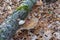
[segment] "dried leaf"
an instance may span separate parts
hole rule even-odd
[[[26,29],[30,29],[34,28],[37,24],[38,23],[38,19],[36,18],[32,18],[29,23],[30,24],[24,24],[24,28]],[[27,21],[27,23],[28,23],[28,22]]]

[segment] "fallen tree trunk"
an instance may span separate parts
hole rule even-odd
[[[11,38],[18,28],[19,28],[18,25],[17,19],[20,18],[22,20],[24,20],[28,14],[28,13],[32,8],[32,7],[36,2],[36,0],[24,0],[18,8],[14,11],[12,15],[8,16],[6,20],[0,25],[0,40],[11,40]]]

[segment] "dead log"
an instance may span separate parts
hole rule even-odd
[[[32,8],[32,7],[36,2],[36,0],[23,0],[21,4],[13,13],[12,15],[11,13],[11,15],[6,18],[8,19],[4,19],[6,20],[0,25],[0,40],[11,40],[11,38],[18,28],[19,28],[18,25],[17,19],[20,18],[22,20],[23,20],[27,17],[28,13]]]

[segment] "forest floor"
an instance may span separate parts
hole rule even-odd
[[[25,24],[21,25],[21,28],[17,30],[17,31],[13,37],[12,40],[60,40],[60,5],[59,1],[58,1],[54,3],[52,3],[48,5],[45,4],[47,3],[38,2],[37,0],[37,3],[34,7],[33,5],[32,11],[31,11],[26,19],[26,20]],[[12,14],[12,13],[16,8],[17,7],[20,5],[21,1],[19,0],[15,1],[17,0],[2,0],[4,1],[0,0],[0,25],[7,17],[8,16]]]

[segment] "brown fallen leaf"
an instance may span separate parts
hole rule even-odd
[[[32,18],[28,23],[28,21],[23,25],[24,29],[30,29],[34,28],[37,24],[38,23],[38,19],[36,18]]]
[[[37,8],[42,5],[43,5],[43,4],[42,0],[40,0],[38,1],[37,2],[33,7],[32,9],[34,10],[31,11],[36,11],[36,7]],[[38,11],[38,10],[37,9],[37,11]]]
[[[2,1],[4,0],[0,0],[0,4]]]
[[[2,18],[0,18],[0,24],[5,20]]]

